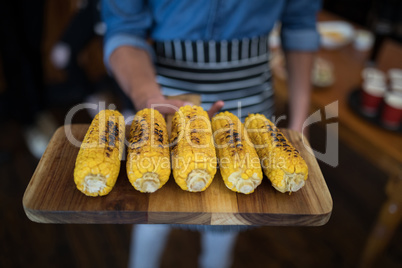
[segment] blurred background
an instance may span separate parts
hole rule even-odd
[[[26,217],[22,205],[22,198],[27,185],[50,138],[56,129],[63,124],[66,113],[76,104],[84,102],[96,103],[101,100],[116,104],[119,110],[129,113],[133,111],[133,107],[104,68],[102,56],[102,36],[105,30],[99,16],[99,2],[92,0],[52,1],[48,0],[1,1],[0,8],[0,177],[2,184],[0,191],[0,267],[127,267],[131,225],[62,225],[33,223]],[[364,48],[356,46],[356,36],[337,47],[324,47],[316,54],[321,60],[314,68],[328,70],[330,79],[321,83],[315,80],[312,99],[312,112],[334,101],[339,100],[339,118],[330,122],[339,122],[339,165],[334,167],[318,161],[332,195],[334,205],[331,219],[323,227],[260,227],[241,233],[235,247],[234,267],[369,267],[402,267],[402,244],[401,211],[402,201],[394,189],[401,189],[402,143],[401,128],[385,129],[377,123],[359,116],[350,106],[350,91],[362,85],[361,71],[367,67],[377,68],[385,73],[392,68],[402,68],[402,0],[325,0],[319,21],[345,21],[356,30],[367,30],[374,36],[374,43]],[[162,259],[162,267],[196,267],[200,247],[198,232],[175,230],[171,235]],[[277,95],[277,115],[287,114],[286,76],[279,44],[272,42],[275,59],[273,65]],[[310,126],[310,142],[316,151],[325,153],[326,121]],[[90,123],[94,112],[82,110],[73,118],[73,123]]]

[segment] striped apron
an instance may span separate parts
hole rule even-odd
[[[271,118],[274,111],[274,98],[271,83],[271,74],[268,62],[269,61],[268,40],[267,36],[248,39],[225,41],[175,41],[155,42],[154,47],[157,57],[156,63],[157,79],[164,96],[171,96],[189,93],[199,94],[201,98],[201,106],[207,111],[215,101],[222,100],[226,103],[223,110],[232,112],[242,120],[250,113],[262,113]]]

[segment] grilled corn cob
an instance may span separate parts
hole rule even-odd
[[[143,109],[137,113],[132,123],[130,131],[129,140],[127,164],[127,173],[129,180],[135,189],[142,192],[146,192],[150,193],[154,192],[163,186],[168,181],[170,174],[169,141],[166,127],[166,123],[163,117],[157,110],[151,109]]]
[[[236,116],[229,112],[222,112],[213,117],[212,124],[217,151],[220,163],[220,171],[223,179],[226,186],[233,191],[248,194],[252,193],[262,180],[262,174],[261,167],[257,153],[249,140],[242,124]]]
[[[216,154],[212,138],[212,134],[210,122],[208,115],[200,106],[185,106],[180,108],[175,114],[172,121],[171,143],[172,145],[172,165],[174,178],[177,184],[184,190],[195,192],[204,191],[211,183],[216,172]]]
[[[94,118],[84,138],[75,163],[74,178],[75,183],[78,189],[86,195],[91,196],[102,196],[108,194],[114,186],[118,176],[120,168],[120,161],[122,156],[124,145],[124,135],[125,129],[124,118],[119,112],[111,110],[102,110]]]
[[[299,153],[290,143],[287,139],[275,125],[263,115],[259,114],[250,114],[246,119],[245,124],[250,138],[254,144],[261,161],[264,172],[271,182],[274,188],[283,193],[286,192],[294,192],[303,187],[308,176],[308,168],[306,163]]]

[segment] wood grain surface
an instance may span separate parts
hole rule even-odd
[[[284,129],[284,133],[301,153],[309,166],[309,177],[304,188],[290,195],[278,192],[271,186],[269,180],[264,177],[262,184],[250,195],[238,194],[227,189],[218,171],[211,185],[206,191],[199,193],[192,193],[181,190],[171,177],[166,185],[154,193],[148,194],[138,192],[129,183],[126,172],[126,162],[122,161],[120,174],[115,186],[109,195],[101,197],[87,197],[76,189],[73,177],[74,163],[80,147],[71,144],[66,135],[66,130],[70,130],[73,137],[81,141],[90,125],[68,125],[59,128],[54,135],[36,169],[23,197],[23,204],[25,212],[31,220],[40,223],[105,223],[126,224],[130,223],[145,224],[163,223],[170,224],[234,225],[317,226],[325,224],[329,220],[332,210],[332,201],[330,193],[314,156],[308,153],[304,147],[299,133]]]

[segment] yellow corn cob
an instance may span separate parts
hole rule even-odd
[[[170,174],[169,141],[166,127],[166,123],[163,117],[157,110],[151,109],[143,109],[137,113],[132,123],[130,131],[129,140],[127,164],[127,173],[129,180],[135,189],[142,192],[146,192],[150,193],[154,192],[163,186],[168,181]]]
[[[102,110],[94,118],[85,136],[76,160],[74,174],[74,180],[78,189],[86,195],[91,196],[102,196],[108,194],[114,186],[118,176],[120,168],[120,161],[122,156],[124,145],[124,136],[125,128],[124,117],[118,111],[110,110]]]
[[[220,163],[220,171],[226,186],[233,191],[248,194],[252,193],[258,185],[260,185],[262,178],[262,174],[260,162],[258,156],[247,135],[241,122],[236,116],[229,112],[222,112],[213,117],[212,124],[217,151]]]
[[[290,143],[287,139],[275,125],[263,115],[259,114],[251,114],[246,118],[245,125],[250,138],[255,146],[263,167],[264,172],[271,182],[274,188],[283,193],[286,192],[294,192],[303,187],[308,176],[308,168],[306,163],[299,153]]]
[[[216,154],[212,138],[212,134],[210,122],[208,115],[200,106],[185,106],[180,108],[175,114],[172,121],[171,143],[172,145],[172,163],[174,179],[181,189],[194,192],[204,191],[211,183],[216,172]]]

